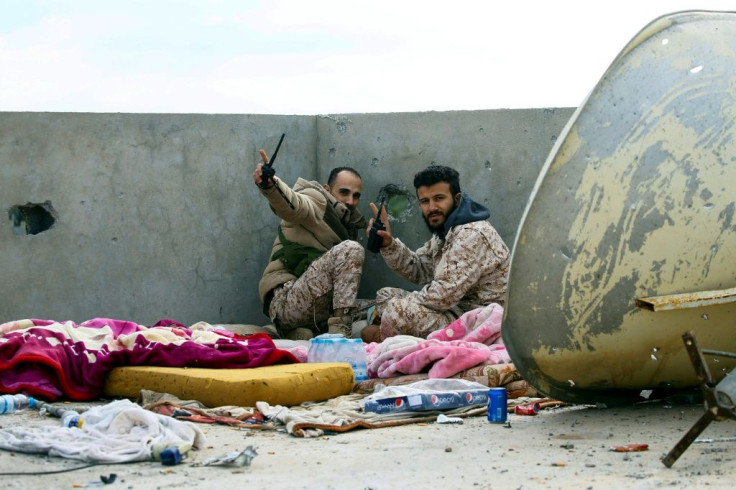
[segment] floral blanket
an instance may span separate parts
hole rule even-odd
[[[242,336],[225,330],[209,329],[198,324],[199,328],[189,328],[173,320],[160,320],[152,328],[127,321],[103,318],[95,318],[79,324],[35,319],[21,320],[0,324],[0,393],[16,393],[23,392],[47,401],[65,398],[76,401],[86,401],[98,398],[102,391],[107,374],[112,368],[120,366],[146,366],[224,368],[250,368],[275,364],[286,364],[300,362],[295,356],[286,350],[278,349],[271,338],[264,333]]]

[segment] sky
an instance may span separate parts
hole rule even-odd
[[[65,112],[293,114],[303,115],[567,107],[579,106],[620,51],[643,27],[662,15],[683,10],[736,10],[733,0],[651,0],[604,2],[585,0],[441,0],[142,0],[0,0],[0,111]]]

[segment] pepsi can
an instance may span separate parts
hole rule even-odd
[[[507,393],[505,388],[491,388],[488,392],[488,421],[494,423],[504,423],[507,419]]]
[[[540,404],[536,402],[535,403],[526,405],[517,405],[514,409],[514,413],[518,415],[537,415],[540,409]]]

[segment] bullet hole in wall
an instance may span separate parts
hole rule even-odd
[[[403,221],[412,214],[413,205],[416,199],[407,189],[402,186],[392,184],[388,184],[380,189],[376,203],[379,206],[381,201],[385,204],[388,216],[391,220]]]
[[[14,235],[35,235],[48,230],[53,227],[57,218],[57,214],[49,200],[43,203],[27,203],[24,205],[16,205],[11,207],[8,211],[8,215],[12,225]]]

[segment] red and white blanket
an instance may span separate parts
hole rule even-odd
[[[278,349],[270,337],[262,333],[244,336],[223,330],[211,329],[191,329],[173,320],[160,320],[151,328],[128,321],[103,318],[95,318],[80,324],[35,319],[14,321],[0,325],[0,393],[26,393],[47,401],[53,401],[62,398],[78,401],[93,400],[101,394],[107,374],[112,368],[120,366],[147,366],[225,368],[250,368],[275,364],[288,364],[300,361],[287,350]]]
[[[101,395],[108,372],[117,366],[147,366],[225,368],[250,368],[275,364],[288,364],[306,360],[306,348],[302,356],[294,349],[278,348],[266,333],[244,336],[201,322],[189,328],[173,320],[160,320],[152,328],[127,321],[96,317],[81,324],[34,319],[14,321],[0,324],[0,393],[26,393],[47,401],[63,398],[78,401],[93,400]],[[381,342],[365,345],[370,378],[384,378],[427,372],[431,378],[447,378],[477,365],[509,363],[510,358],[501,340],[502,307],[493,304],[467,313],[451,324],[423,339],[407,336],[392,337]]]

